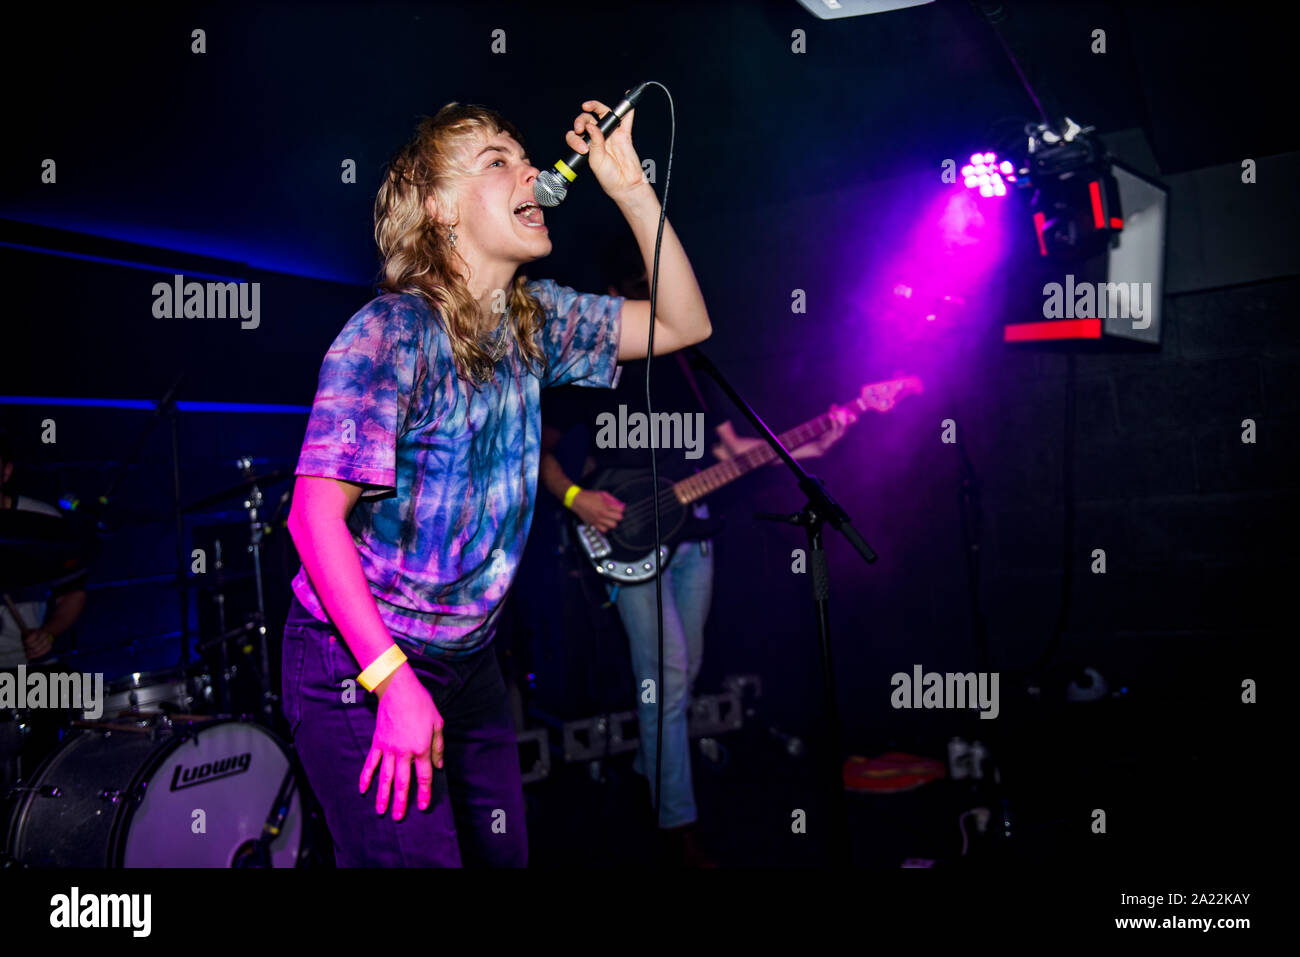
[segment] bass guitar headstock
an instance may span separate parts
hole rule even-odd
[[[889,412],[902,398],[912,394],[921,394],[923,390],[922,380],[916,376],[905,376],[864,385],[858,398],[854,403],[863,411],[872,410],[880,412]]]

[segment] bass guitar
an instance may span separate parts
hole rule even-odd
[[[584,480],[584,488],[607,491],[625,504],[623,519],[605,534],[573,517],[578,545],[585,559],[602,577],[624,585],[652,580],[669,562],[677,544],[684,539],[708,538],[717,526],[701,524],[702,520],[695,517],[692,505],[705,496],[778,457],[772,447],[764,443],[746,453],[714,465],[679,481],[659,478],[660,550],[656,557],[654,546],[654,511],[655,489],[650,469],[615,468],[599,470]],[[846,404],[860,412],[888,412],[905,396],[923,392],[922,381],[914,375],[864,385],[859,396]],[[777,436],[786,449],[793,450],[829,431],[835,425],[829,411]]]

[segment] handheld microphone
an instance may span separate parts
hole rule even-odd
[[[566,159],[555,162],[553,169],[542,170],[535,181],[535,199],[541,207],[555,207],[565,199],[568,189],[568,184],[576,180],[578,172],[586,165],[589,155],[574,151]],[[643,83],[627,92],[623,100],[598,121],[598,128],[605,137],[616,127],[623,117],[633,108],[649,83]],[[590,142],[589,134],[585,132],[581,135],[585,142]]]

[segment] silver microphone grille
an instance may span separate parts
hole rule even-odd
[[[546,207],[554,207],[559,205],[565,198],[567,194],[567,183],[562,176],[551,170],[543,170],[538,175],[535,181],[535,198],[539,205]]]

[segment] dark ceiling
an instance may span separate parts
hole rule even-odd
[[[683,221],[938,165],[1033,115],[1033,107],[992,30],[969,3],[947,0],[896,12],[836,21],[817,21],[792,0],[592,4],[358,4],[171,6],[148,12],[38,5],[0,39],[7,105],[0,217],[206,254],[308,276],[366,283],[374,272],[369,210],[383,163],[420,116],[453,99],[488,103],[519,123],[534,161],[549,163],[564,153],[561,135],[587,97],[608,101],[643,78],[663,81],[674,93],[678,134],[669,215]],[[1003,32],[1047,106],[1106,131],[1142,127],[1163,174],[1297,149],[1285,26],[1259,13],[1234,15],[1219,4],[1001,3]],[[635,141],[641,156],[657,159],[661,192],[669,137],[667,101],[653,89],[637,112]],[[569,217],[575,231],[610,215],[588,187],[553,215]],[[57,159],[58,185],[40,183],[40,163]],[[358,185],[340,183],[340,163],[356,160]],[[190,32],[206,30],[207,53],[190,53]],[[807,31],[807,53],[791,52],[791,31]],[[1090,52],[1095,29],[1106,30],[1107,53]],[[491,53],[492,32],[505,30],[506,54]]]

